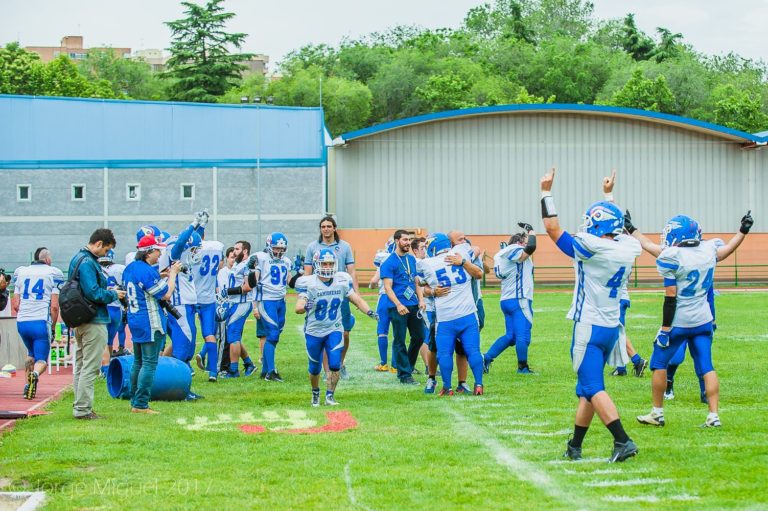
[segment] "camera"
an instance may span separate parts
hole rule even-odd
[[[126,311],[129,307],[129,303],[127,297],[127,295],[123,296],[125,297],[119,299],[120,303]],[[125,291],[125,288],[121,285],[115,285],[114,288],[117,291]]]
[[[180,267],[179,272],[181,273],[188,274],[190,270],[190,266],[188,264],[184,263],[180,263]]]
[[[162,309],[163,308],[165,311],[176,319],[181,319],[182,316],[180,312],[172,305],[167,301],[163,299],[156,300]]]

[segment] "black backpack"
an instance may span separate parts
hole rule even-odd
[[[79,281],[78,272],[80,266],[87,256],[83,256],[75,266],[72,273],[67,281],[62,287],[59,294],[60,313],[63,320],[67,327],[72,328],[77,327],[89,322],[97,314],[98,306],[83,296]]]

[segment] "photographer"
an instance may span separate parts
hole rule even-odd
[[[0,316],[4,317],[6,315],[10,316],[10,311],[6,311],[9,301],[9,294],[8,289],[11,279],[11,275],[7,274],[4,269],[0,268]]]
[[[76,254],[71,260],[68,273],[70,280],[77,280],[82,296],[95,306],[95,315],[85,323],[81,324],[75,328],[75,340],[77,346],[74,379],[74,397],[73,414],[75,418],[89,420],[102,418],[93,412],[94,382],[98,376],[101,354],[107,339],[107,327],[109,316],[106,305],[125,296],[125,290],[108,290],[107,278],[97,261],[98,257],[104,257],[108,250],[115,248],[116,242],[112,231],[104,227],[93,232],[87,245]]]
[[[176,262],[170,266],[168,281],[162,279],[158,270],[154,267],[158,262],[163,246],[152,234],[147,234],[139,241],[134,261],[127,266],[123,274],[123,281],[127,294],[128,325],[130,330],[134,347],[134,361],[131,372],[131,412],[153,414],[160,413],[148,407],[160,350],[165,340],[165,310],[178,318],[178,312],[167,302],[175,291],[177,276],[181,268],[180,263]]]

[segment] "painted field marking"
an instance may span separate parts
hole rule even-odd
[[[610,502],[623,503],[645,502],[650,503],[658,503],[668,501],[692,501],[701,499],[698,496],[685,494],[675,495],[661,497],[654,495],[632,496],[610,496],[602,497],[602,500]]]
[[[608,459],[607,456],[603,458],[583,458],[577,461],[567,459],[557,460],[553,460],[547,461],[548,464],[561,465],[561,464],[576,465],[595,463],[607,463]]]
[[[487,425],[492,426],[517,426],[540,427],[545,427],[551,425],[551,422],[530,422],[519,420],[508,420],[504,421],[500,421],[488,422]]]
[[[563,491],[559,485],[544,471],[540,470],[532,463],[526,462],[515,455],[514,451],[501,444],[496,438],[492,436],[483,428],[470,421],[461,413],[454,409],[446,410],[453,416],[455,430],[459,433],[467,436],[475,441],[480,441],[483,445],[493,456],[498,464],[507,467],[512,474],[522,481],[531,483],[551,497],[577,509],[590,509],[587,505],[581,503],[576,495]]]
[[[362,509],[365,511],[373,511],[371,508],[357,501],[357,500],[352,484],[350,467],[352,462],[351,460],[346,463],[344,470],[344,480],[346,485],[348,497],[350,502],[354,507]]]
[[[584,471],[577,470],[573,470],[564,468],[563,472],[570,475],[580,475],[584,476],[597,475],[622,474],[631,473],[646,473],[650,471],[645,468],[626,468],[618,469],[614,468],[608,469],[582,470]]]
[[[599,488],[617,487],[638,486],[654,484],[656,485],[674,482],[674,479],[646,478],[636,478],[638,479],[622,480],[609,480],[585,482],[583,486]]]
[[[508,430],[504,430],[503,433],[511,435],[521,436],[536,437],[545,437],[562,436],[566,435],[572,431],[569,429],[567,429],[554,432],[545,432],[533,431],[517,429],[510,429]]]
[[[317,427],[317,421],[308,417],[306,411],[300,410],[287,410],[283,412],[268,410],[258,415],[251,412],[236,414],[219,414],[214,417],[200,416],[195,417],[191,422],[184,418],[176,419],[177,424],[190,431],[228,431],[236,428],[247,434],[263,433],[269,431],[278,433],[295,434],[306,434],[338,432],[356,428],[358,423],[349,411],[330,411],[325,413],[328,422],[324,426]]]

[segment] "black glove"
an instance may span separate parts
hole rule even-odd
[[[630,235],[634,233],[637,229],[633,224],[632,221],[631,215],[629,210],[626,210],[624,216],[624,227]]]
[[[746,215],[742,217],[741,221],[740,232],[744,234],[748,234],[754,222],[753,218],[751,216],[751,210],[749,210]]]
[[[258,260],[256,255],[255,254],[250,256],[247,262],[247,267],[252,270],[256,268],[257,260]]]
[[[530,231],[533,231],[533,227],[529,224],[524,222],[519,222],[517,225],[523,229],[526,233]]]

